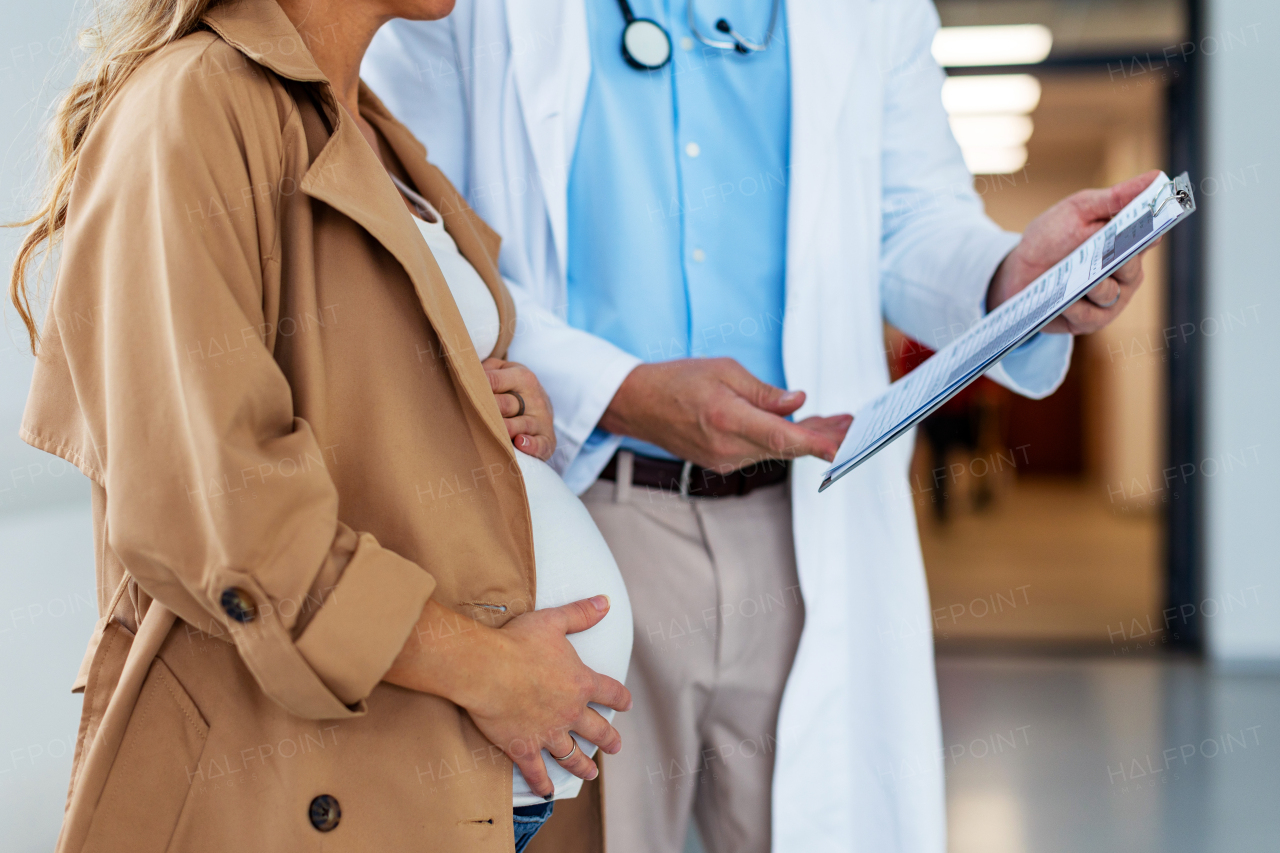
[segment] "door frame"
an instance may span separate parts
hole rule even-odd
[[[1183,0],[1187,24],[1186,39],[1194,48],[1170,58],[1164,45],[1118,52],[1057,55],[1035,65],[946,68],[948,75],[1040,73],[1064,70],[1113,70],[1117,68],[1167,67],[1173,77],[1166,91],[1166,174],[1189,173],[1197,187],[1204,176],[1204,63],[1200,53],[1204,23],[1204,0]],[[1164,542],[1164,615],[1167,645],[1184,652],[1203,653],[1204,629],[1200,604],[1204,593],[1204,478],[1167,476]],[[1204,351],[1200,334],[1176,335],[1167,343],[1165,471],[1179,471],[1184,463],[1195,464],[1204,457]],[[1205,314],[1204,220],[1211,202],[1202,192],[1197,194],[1198,213],[1168,235],[1168,284],[1166,302],[1167,328],[1197,327]]]

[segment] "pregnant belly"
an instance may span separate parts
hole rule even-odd
[[[602,594],[609,596],[611,607],[603,621],[583,632],[567,636],[586,667],[625,682],[633,638],[632,613],[624,582],[612,554],[585,507],[548,465],[519,451],[516,455],[523,475],[530,508],[536,564],[536,610],[546,609]],[[582,781],[561,768],[544,749],[544,760],[558,799],[576,796]],[[513,777],[514,806],[542,803],[543,799],[532,793],[517,767]],[[579,748],[593,756],[596,746],[575,735]],[[615,711],[592,704],[607,719],[612,721]]]

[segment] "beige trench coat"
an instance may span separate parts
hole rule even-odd
[[[295,29],[273,0],[240,0],[214,7],[204,30],[168,47],[141,65],[86,139],[69,210],[64,246],[22,431],[25,441],[75,463],[92,481],[100,622],[75,688],[84,690],[84,708],[59,851],[507,851],[512,848],[511,763],[452,702],[379,683],[431,596],[461,614],[499,625],[532,605],[535,583],[529,512],[510,440],[466,329],[437,266],[383,167],[334,96],[306,46],[327,36]],[[514,327],[514,310],[495,267],[499,240],[469,209],[409,133],[363,89],[361,111],[379,131],[388,161],[444,214],[447,229],[499,300],[504,352]],[[593,814],[568,831],[574,849],[599,849],[598,791],[581,799]],[[466,642],[458,622],[429,628]]]

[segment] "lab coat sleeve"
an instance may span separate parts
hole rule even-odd
[[[530,368],[543,384],[553,403],[557,448],[551,463],[575,492],[582,492],[595,481],[622,439],[595,429],[597,424],[625,378],[642,361],[601,338],[570,326],[557,315],[536,302],[519,284],[508,279],[507,284],[517,308],[517,330],[509,351],[509,358]]]
[[[950,127],[940,96],[944,75],[931,56],[931,44],[939,23],[933,5],[925,0],[906,0],[884,64],[885,92],[882,155],[882,214],[881,297],[886,320],[913,338],[935,349],[945,346],[986,314],[986,290],[998,266],[1019,241],[1019,236],[1002,230],[987,217]],[[1072,336],[1041,333],[1009,355],[987,375],[1013,391],[1038,399],[1049,395],[1063,382],[1071,359]]]

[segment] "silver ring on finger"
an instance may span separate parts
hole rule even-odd
[[[576,740],[571,737],[572,748],[568,753],[561,757],[559,757],[552,755],[552,758],[559,763],[561,763],[571,758],[578,750],[578,746]]]
[[[1109,308],[1115,305],[1122,295],[1121,287],[1117,282],[1117,292],[1114,298],[1109,302],[1104,304],[1095,301],[1090,294],[1086,294],[1086,299],[1093,305],[1098,308],[1104,309]]]
[[[519,409],[511,418],[517,418],[523,416],[526,410],[526,406],[524,398],[517,391],[508,391],[503,393],[505,393],[515,397],[519,404]]]

